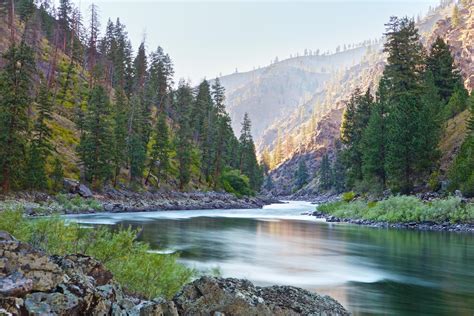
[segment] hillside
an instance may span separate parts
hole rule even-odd
[[[269,66],[243,73],[236,73],[218,78],[226,89],[227,107],[233,121],[234,132],[240,131],[239,121],[246,111],[254,123],[253,135],[259,142],[264,139],[263,134],[268,133],[268,129],[275,121],[284,120],[299,106],[308,103],[317,96],[318,100],[324,97],[326,83],[346,69],[357,63],[367,52],[368,47],[363,46],[328,55],[317,55],[295,57],[276,62]]]
[[[161,47],[148,51],[146,43],[142,42],[136,50],[132,46],[125,27],[119,20],[108,22],[102,35],[98,22],[98,7],[91,6],[87,25],[72,1],[63,0],[56,9],[47,2],[17,1],[0,3],[0,112],[0,181],[3,193],[20,190],[61,191],[64,177],[87,183],[98,191],[112,187],[117,187],[135,190],[224,190],[237,195],[253,195],[261,187],[262,171],[257,162],[254,144],[250,134],[251,123],[247,116],[244,120],[245,128],[239,138],[233,133],[230,119],[224,103],[224,89],[220,83],[203,81],[196,89],[182,81],[175,88],[172,58]]]
[[[381,50],[381,43],[369,46],[365,53],[356,64],[333,75],[324,83],[324,87],[315,91],[311,98],[295,107],[285,116],[274,120],[268,127],[262,135],[257,135],[257,141],[259,153],[270,157],[271,175],[274,186],[273,193],[285,195],[294,193],[293,178],[300,160],[304,160],[312,177],[316,176],[322,156],[326,153],[333,157],[335,141],[339,138],[341,121],[346,102],[353,90],[357,87],[364,91],[369,88],[373,93],[384,68],[385,57]],[[446,4],[435,9],[417,23],[424,44],[427,48],[439,36],[446,40],[465,81],[465,85],[470,91],[473,87],[473,32],[474,28],[473,17],[473,6],[459,9],[460,23],[454,27],[452,21],[451,14],[453,10],[453,4]],[[441,146],[443,156],[442,161],[442,172],[446,171],[449,164],[459,149],[464,137],[466,113],[462,113],[447,125],[451,126],[456,125],[456,132],[449,128],[443,135]],[[300,194],[314,193],[317,189],[317,179],[313,179],[306,187],[301,190]]]

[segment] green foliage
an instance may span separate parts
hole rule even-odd
[[[28,109],[31,103],[31,91],[33,84],[33,78],[35,71],[35,65],[33,55],[33,50],[23,42],[19,45],[12,45],[3,55],[5,65],[0,73],[0,171],[0,181],[3,191],[8,191],[12,188],[19,188],[21,185],[26,157],[27,134],[29,125]]]
[[[240,159],[239,164],[241,173],[245,174],[249,179],[252,190],[259,190],[263,182],[263,172],[257,161],[255,147],[251,133],[251,122],[249,118],[248,113],[244,113],[244,118],[242,124],[241,134],[239,140],[240,146],[239,150],[240,154]]]
[[[112,148],[112,132],[109,118],[110,112],[110,103],[108,97],[104,88],[100,86],[95,86],[91,92],[84,125],[84,131],[81,137],[81,141],[78,150],[79,154],[84,165],[86,180],[96,186],[100,186],[103,182],[111,177],[111,161],[110,163]]]
[[[319,187],[323,190],[328,190],[331,188],[332,184],[332,171],[329,159],[329,157],[326,153],[322,158],[320,167],[319,172],[319,176],[320,178],[319,183]]]
[[[51,182],[50,183],[50,187],[53,192],[60,192],[63,188],[64,171],[60,159],[56,156],[53,161],[53,169],[52,173],[50,177]]]
[[[298,166],[298,168],[295,174],[295,184],[298,189],[299,189],[305,185],[307,183],[309,175],[308,174],[306,164],[304,160],[300,160]]]
[[[221,177],[220,181],[223,187],[227,192],[232,193],[239,197],[244,196],[250,196],[254,194],[250,186],[249,180],[246,175],[241,174],[239,170],[230,169],[224,171]]]
[[[426,58],[426,62],[427,70],[433,75],[434,83],[438,90],[439,95],[443,103],[447,103],[458,85],[462,81],[460,73],[455,69],[454,59],[451,54],[449,47],[442,38],[438,37],[432,45],[429,54]]]
[[[360,200],[352,202],[341,201],[319,205],[317,210],[341,218],[355,218],[385,222],[411,222],[428,221],[440,223],[450,221],[454,223],[459,222],[466,222],[470,223],[474,222],[474,204],[463,204],[460,199],[456,197],[452,197],[445,199],[436,200],[430,203],[426,203],[413,196],[393,196],[389,198],[378,202],[365,202]]]
[[[355,199],[356,195],[353,191],[348,191],[350,192],[346,192],[342,194],[342,200],[345,202],[350,202]]]
[[[148,245],[135,240],[138,232],[130,228],[113,231],[103,227],[95,229],[84,228],[77,224],[69,223],[58,217],[25,220],[20,210],[6,210],[0,213],[0,230],[5,230],[21,240],[30,243],[35,247],[42,249],[51,254],[62,255],[73,253],[81,253],[95,258],[103,263],[113,274],[115,279],[129,291],[137,293],[151,299],[159,296],[172,297],[194,275],[194,271],[189,269],[178,263],[176,255],[166,255],[151,253]]]
[[[469,95],[467,91],[461,83],[455,86],[455,88],[446,106],[445,111],[445,120],[452,118],[466,109],[468,105],[468,101]]]

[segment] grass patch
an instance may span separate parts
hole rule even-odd
[[[30,220],[24,218],[21,210],[14,208],[0,212],[0,229],[10,233],[20,240],[31,244],[35,247],[43,250],[52,255],[62,255],[74,253],[79,253],[91,256],[102,262],[114,275],[115,279],[130,292],[138,293],[150,299],[162,296],[169,298],[178,292],[185,283],[189,282],[196,272],[177,262],[178,255],[148,253],[150,249],[148,244],[136,241],[137,231],[130,228],[113,231],[104,227],[93,229],[81,227],[74,223],[68,223],[59,217],[45,218]]]
[[[428,221],[441,223],[449,221],[453,223],[474,223],[474,204],[463,204],[458,197],[450,197],[446,199],[436,200],[430,203],[424,202],[413,196],[394,196],[378,202],[354,201],[353,202],[339,201],[325,204],[318,206],[317,210],[321,212],[342,218],[364,219],[385,222],[413,222]]]

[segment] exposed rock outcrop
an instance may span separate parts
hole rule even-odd
[[[49,256],[26,243],[20,242],[7,233],[0,232],[0,315],[162,315],[166,316],[187,315],[330,315],[348,315],[347,311],[335,300],[327,296],[323,296],[301,289],[289,286],[258,287],[246,280],[203,277],[187,285],[172,300],[156,299],[151,301],[129,295],[122,288],[113,278],[112,274],[98,261],[90,257],[81,255]]]
[[[316,294],[296,287],[288,286],[259,287],[246,280],[235,279],[231,278],[226,279],[209,277],[203,277],[190,284],[186,285],[182,291],[173,299],[180,315],[240,315],[245,316],[254,315],[350,315],[337,301],[329,297]]]
[[[112,275],[101,263],[92,258],[80,255],[56,256],[49,256],[25,243],[16,240],[8,234],[0,231],[0,315],[163,315],[177,315],[177,311],[172,301],[167,302],[163,300],[149,301],[127,295],[120,286],[113,280]]]

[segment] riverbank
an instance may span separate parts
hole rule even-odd
[[[89,256],[78,254],[51,255],[34,247],[28,243],[19,241],[5,231],[0,231],[0,250],[2,254],[0,274],[0,314],[13,315],[33,314],[40,315],[154,315],[176,316],[181,315],[340,315],[349,315],[346,309],[333,298],[312,293],[303,289],[290,286],[279,286],[259,287],[246,280],[202,277],[177,289],[170,298],[160,295],[149,295],[132,290],[127,283],[117,282],[115,273],[111,273],[103,263]],[[143,283],[152,283],[160,278],[161,270],[153,270],[154,275],[144,278]],[[136,266],[132,272],[142,277],[141,268],[144,274],[149,274],[150,266]],[[161,260],[159,255],[148,254],[156,262]]]
[[[318,218],[322,218],[331,223],[347,223],[361,225],[378,228],[384,228],[407,229],[429,231],[442,231],[474,233],[474,204],[459,197],[450,197],[443,199],[433,199],[429,201],[425,201],[413,196],[393,196],[380,201],[368,201],[360,200],[344,201],[344,200],[329,202],[319,205],[316,210],[308,213],[309,214]]]
[[[108,189],[103,192],[93,192],[84,187],[78,187],[65,194],[54,195],[38,192],[21,192],[5,196],[0,196],[0,209],[22,208],[26,216],[37,216],[57,214],[87,214],[105,212],[117,213],[128,212],[147,212],[173,210],[231,209],[246,209],[261,208],[268,204],[280,202],[272,197],[243,197],[239,198],[232,194],[223,192],[202,192],[198,191],[190,192],[133,192],[128,190]]]

